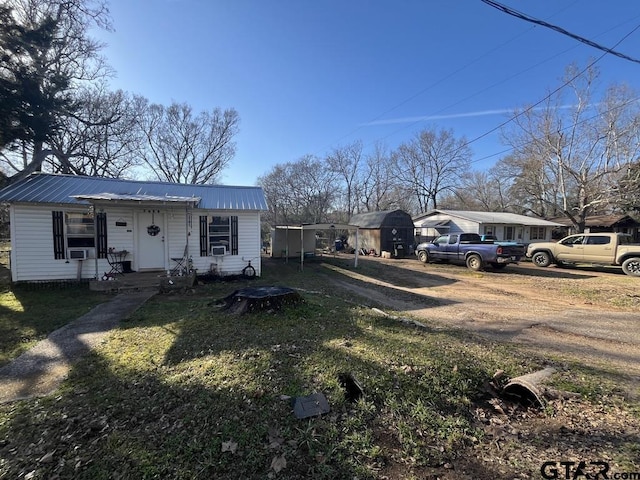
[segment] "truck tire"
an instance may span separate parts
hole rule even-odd
[[[429,263],[429,256],[427,251],[423,250],[422,250],[418,252],[418,259],[423,263]]]
[[[477,271],[482,270],[483,264],[482,259],[479,255],[475,254],[470,254],[466,259],[466,265],[470,270]]]
[[[535,253],[532,257],[532,263],[538,267],[545,267],[549,266],[552,262],[551,261],[551,257],[549,253],[544,251],[542,251]]]
[[[622,264],[622,269],[625,274],[632,276],[640,277],[640,257],[633,257],[625,260]]]

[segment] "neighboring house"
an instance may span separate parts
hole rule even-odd
[[[356,214],[351,217],[349,224],[358,226],[358,244],[356,245],[355,238],[351,235],[348,240],[350,246],[368,251],[375,250],[377,254],[386,251],[399,256],[411,253],[415,242],[414,235],[414,225],[410,215],[402,210],[388,210]]]
[[[590,233],[607,232],[624,233],[632,235],[634,243],[640,242],[640,222],[628,215],[601,215],[597,216],[590,216],[585,219],[585,232]],[[562,225],[554,233],[555,238],[561,238],[570,234],[578,233],[569,219],[565,217],[559,217],[549,219]]]
[[[0,201],[9,203],[11,243],[11,272],[13,281],[43,281],[66,279],[88,279],[99,278],[110,269],[110,252],[122,252],[120,257],[132,271],[168,271],[176,266],[175,258],[191,257],[193,268],[202,273],[213,270],[222,275],[240,273],[250,260],[259,276],[261,272],[260,251],[260,214],[268,209],[262,189],[258,187],[177,184],[173,183],[134,181],[108,178],[36,173],[1,190]]]
[[[495,235],[499,241],[515,241],[526,244],[538,241],[549,241],[553,230],[561,225],[558,223],[523,215],[501,212],[459,211],[455,210],[434,210],[413,218],[416,234],[420,242],[432,240],[437,235],[459,233],[477,233],[481,235]]]

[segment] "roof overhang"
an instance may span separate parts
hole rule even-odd
[[[164,196],[137,194],[125,194],[101,193],[99,194],[92,194],[82,195],[84,194],[70,195],[78,200],[83,200],[95,203],[111,203],[148,204],[181,204],[190,205],[195,207],[200,203],[201,197],[171,196],[166,195]]]
[[[348,224],[340,224],[320,223],[318,224],[289,225],[274,226],[275,229],[292,230],[333,230],[331,229],[340,230],[356,230],[360,228],[356,225]]]
[[[418,228],[430,228],[447,229],[451,227],[448,225],[449,221],[450,220],[426,220],[420,224]]]

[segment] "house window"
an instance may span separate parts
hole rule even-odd
[[[530,239],[533,240],[541,240],[545,239],[545,227],[530,227]]]
[[[515,236],[514,238],[515,227],[511,226],[505,226],[504,229],[504,240],[514,240]]]
[[[230,249],[231,229],[230,216],[214,216],[209,218],[208,229],[208,235],[209,245],[213,252],[214,247],[224,247],[226,251],[225,253],[228,253]]]
[[[68,248],[95,247],[95,233],[94,220],[93,216],[86,213],[77,213],[67,212],[65,215],[67,246]]]
[[[95,255],[99,258],[106,258],[107,244],[106,213],[99,212],[94,220],[93,214],[78,212],[72,212],[52,211],[53,250],[55,259],[69,259],[69,250],[76,250],[75,254],[81,254],[77,251],[83,252],[84,258]],[[96,235],[98,240],[98,244],[96,247]]]
[[[238,255],[238,216],[200,216],[200,255],[205,256],[227,254]]]

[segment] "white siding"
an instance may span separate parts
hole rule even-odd
[[[85,279],[99,277],[110,270],[107,259],[98,259],[96,272],[96,260],[92,258],[83,261],[59,259],[54,259],[53,242],[52,211],[68,211],[86,212],[86,208],[72,208],[56,205],[12,205],[10,210],[12,251],[11,268],[13,281],[26,281],[74,279],[78,278],[78,266],[81,266],[80,276]],[[260,214],[254,213],[225,211],[224,215],[238,215],[238,255],[226,255],[218,264],[219,271],[223,274],[239,274],[250,259],[258,275],[261,275]],[[107,246],[116,250],[126,250],[131,253],[126,259],[132,261],[132,267],[136,270],[136,241],[139,229],[135,219],[136,209],[124,207],[104,208],[107,218]],[[170,258],[182,256],[187,240],[187,212],[183,209],[169,209],[160,210],[165,214],[166,268],[170,268],[174,265]],[[194,267],[201,273],[207,273],[216,259],[210,256],[200,258],[199,237],[199,214],[220,215],[220,211],[200,211],[196,209],[192,214],[189,241],[189,253],[192,257]],[[116,226],[116,222],[126,224]]]
[[[80,263],[82,278],[93,278],[95,273],[95,259],[88,259],[83,261],[59,259],[54,259],[53,242],[52,211],[58,210],[83,212],[87,210],[77,209],[65,209],[58,206],[43,207],[39,206],[14,205],[12,217],[12,277],[13,281],[25,281],[74,279],[78,278],[78,268]],[[99,270],[108,270],[107,260],[98,260]]]
[[[222,213],[215,211],[194,211],[192,233],[190,237],[190,253],[193,259],[193,264],[199,273],[207,273],[213,269],[222,275],[240,274],[250,260],[255,269],[257,275],[261,275],[260,213],[227,212],[223,214],[238,215],[238,255],[229,254],[224,256],[200,256],[199,237],[199,215],[218,215]]]

